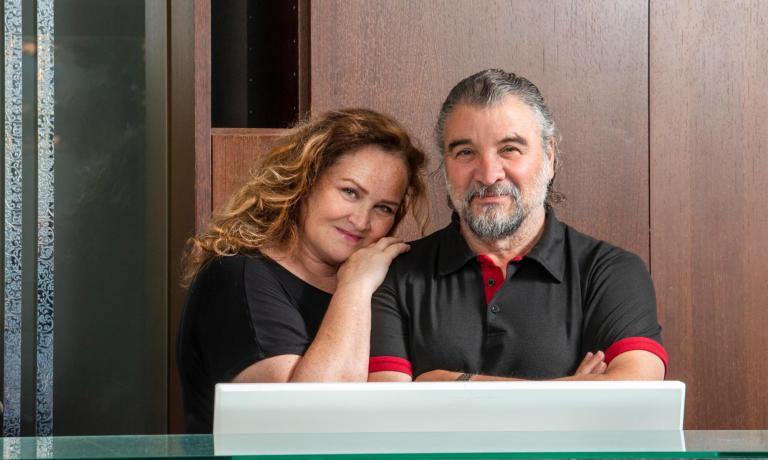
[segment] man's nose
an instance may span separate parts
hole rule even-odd
[[[489,153],[491,152],[480,155],[476,171],[476,175],[475,179],[479,182],[485,185],[490,185],[505,179],[505,173],[501,159],[494,153]]]
[[[355,230],[362,232],[366,231],[370,229],[370,208],[363,206],[357,206],[355,210],[350,214],[349,219],[350,223],[354,226]]]

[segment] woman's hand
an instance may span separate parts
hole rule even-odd
[[[341,266],[337,274],[338,280],[337,289],[347,285],[353,285],[357,288],[363,288],[372,294],[379,286],[383,282],[390,265],[394,258],[410,249],[409,245],[404,243],[401,239],[393,237],[384,237],[374,243],[353,253]]]

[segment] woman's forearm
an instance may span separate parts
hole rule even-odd
[[[372,291],[362,283],[339,284],[331,301],[315,338],[301,359],[299,359],[291,374],[289,382],[358,381],[366,381],[368,373],[368,363],[370,344],[370,323],[371,315],[370,306]]]

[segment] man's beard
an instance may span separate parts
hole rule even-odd
[[[446,184],[451,201],[462,220],[472,232],[484,241],[497,241],[513,236],[521,226],[532,210],[544,205],[548,186],[548,179],[544,164],[536,176],[531,194],[525,201],[518,187],[510,181],[498,182],[487,186],[475,183],[465,193],[460,202],[455,198],[449,182],[446,176]],[[472,203],[473,198],[481,198],[487,196],[508,196],[514,203],[511,213],[507,209],[507,203],[491,203],[482,205],[477,213],[473,212]]]

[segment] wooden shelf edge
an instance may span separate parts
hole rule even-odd
[[[211,135],[214,136],[278,136],[287,133],[290,129],[272,128],[211,128]]]

